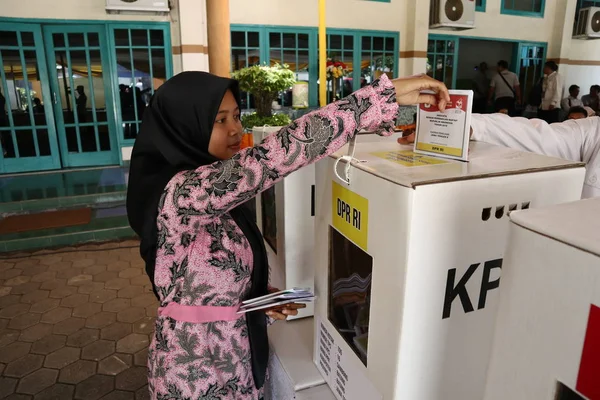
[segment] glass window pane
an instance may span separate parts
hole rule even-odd
[[[16,31],[0,31],[0,45],[3,46],[18,46],[17,33]]]
[[[164,50],[153,49],[151,53],[152,53],[152,81],[154,90],[156,90],[165,83],[167,78],[166,73],[165,55]],[[149,103],[149,97],[146,102]]]
[[[283,36],[283,47],[288,48],[296,48],[297,46],[296,38],[296,34],[290,33],[284,33]]]
[[[246,55],[246,51],[242,49],[235,49],[233,50],[232,51],[232,71],[235,71],[248,66],[247,64]]]
[[[132,77],[130,53],[128,49],[117,49],[116,52],[118,75],[119,87],[119,94],[122,118],[123,121],[135,121],[135,113],[133,97],[133,90],[134,82]]]
[[[111,151],[110,140],[108,125],[100,125],[98,126],[98,130],[100,149],[102,151]]]
[[[239,32],[233,31],[235,32],[231,32],[231,46],[234,47],[245,47],[246,45],[245,32]]]
[[[345,35],[343,39],[343,48],[347,50],[353,50],[354,48],[354,37],[349,35]]]
[[[85,51],[70,51],[71,70],[73,79],[73,85],[72,92],[75,97],[75,105],[79,123],[92,122],[93,120],[93,113],[90,89],[90,80],[88,77],[88,72],[91,66],[92,80],[95,68],[101,76],[101,67],[98,65],[94,65],[94,61],[90,60],[92,65],[88,67]]]
[[[84,38],[84,34],[82,33],[68,33],[68,43],[69,47],[82,47],[85,45]]]
[[[307,49],[309,48],[309,35],[307,34],[299,34],[298,37],[298,41],[297,46],[298,48]]]
[[[75,153],[79,152],[78,147],[77,133],[76,128],[72,126],[67,126],[69,127],[65,127],[65,132],[67,143],[67,147],[69,152],[73,152]]]
[[[19,153],[19,157],[35,157],[36,155],[35,144],[33,136],[33,132],[30,130],[17,130],[16,133],[17,141],[17,145]]]
[[[259,33],[257,32],[248,32],[247,34],[248,46],[251,47],[259,47]]]
[[[384,48],[384,39],[381,37],[374,37],[373,40],[373,50],[383,50]]]
[[[386,38],[385,41],[385,50],[389,52],[393,52],[394,51],[395,43],[395,39],[393,38]]]
[[[436,41],[434,40],[428,40],[428,53],[434,53],[436,49]]]
[[[115,29],[114,33],[115,45],[118,46],[128,46],[129,44],[128,30],[126,29]]]
[[[4,158],[16,158],[16,153],[14,148],[14,144],[12,138],[11,132],[3,129],[0,133],[0,142],[4,156]]]
[[[438,53],[444,53],[446,49],[445,48],[445,44],[446,42],[442,40],[438,40],[437,42],[436,40],[436,46],[435,51]]]
[[[37,129],[37,134],[39,153],[40,156],[47,156],[51,155],[50,145],[49,141],[48,132],[46,129]]]
[[[21,32],[21,37],[22,45],[25,46],[35,46],[35,42],[33,32]],[[1,32],[0,35],[2,34]]]
[[[63,48],[66,46],[65,43],[65,34],[63,33],[54,33],[52,37],[53,37],[53,43],[55,48]]]
[[[164,34],[163,30],[152,29],[151,31],[150,29],[150,41],[151,41],[150,45],[153,46],[164,46]]]
[[[371,39],[373,39],[369,36],[366,36],[362,38],[362,49],[363,51],[367,50],[371,50]]]
[[[150,73],[150,62],[148,52],[146,49],[140,50],[137,49],[133,51],[134,58],[135,78],[135,85],[134,94],[135,104],[137,111],[138,121],[141,121],[143,115],[152,93],[152,85]]]
[[[80,129],[80,135],[82,152],[94,152],[98,151],[96,140],[95,131],[94,126],[80,126],[79,131]]]
[[[96,47],[100,46],[98,33],[94,32],[89,32],[91,33],[87,33],[88,39],[88,46],[92,47]]]
[[[343,40],[341,35],[329,35],[329,49],[334,50],[338,50],[342,49],[342,42]]]
[[[133,29],[135,30],[131,30],[131,36],[132,46],[148,46],[147,34],[147,30]]]
[[[269,36],[269,44],[271,48],[280,48],[282,44],[281,41],[281,34],[279,33],[270,33]]]
[[[453,41],[447,41],[447,43],[446,52],[450,54],[454,54],[455,50],[455,42]]]

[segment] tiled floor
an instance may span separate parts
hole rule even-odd
[[[148,398],[146,361],[148,344],[153,331],[157,305],[135,241],[62,249],[59,253],[42,255],[45,251],[0,261],[0,399],[32,399],[139,400]]]

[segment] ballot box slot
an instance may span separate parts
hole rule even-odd
[[[334,228],[329,226],[329,274],[328,319],[362,362],[367,365],[368,338],[369,326],[371,284],[373,265],[373,258],[367,253],[343,235]]]

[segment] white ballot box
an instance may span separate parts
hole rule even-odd
[[[314,261],[313,257],[314,229],[315,165],[310,165],[291,174],[273,187],[256,196],[257,224],[263,235],[269,256],[270,274],[270,285],[281,289],[297,287],[313,289],[314,281]],[[282,127],[263,127],[253,129],[254,143],[259,144],[265,136],[277,131]],[[313,304],[309,303],[305,309],[299,311],[298,316],[289,318],[294,319],[313,316]]]
[[[499,289],[500,275],[509,226],[509,211],[572,201],[580,198],[585,168],[580,164],[480,143],[471,143],[469,163],[416,155],[411,150],[385,138],[371,143],[361,143],[359,136],[353,163],[349,185],[335,176],[334,163],[348,151],[341,151],[317,166],[315,238],[315,363],[338,398],[348,400],[479,400],[483,399],[487,368],[491,352]],[[338,174],[344,176],[346,161],[338,164]]]
[[[498,311],[495,336],[486,389],[485,400],[528,399],[569,400],[600,399],[600,198],[510,214],[510,232],[503,273],[502,290]]]

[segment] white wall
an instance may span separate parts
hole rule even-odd
[[[169,21],[171,17],[148,14],[142,15],[107,14],[105,10],[106,0],[60,0],[56,1],[42,0],[0,0],[1,17],[28,18],[55,19],[77,19],[100,20],[157,21]]]

